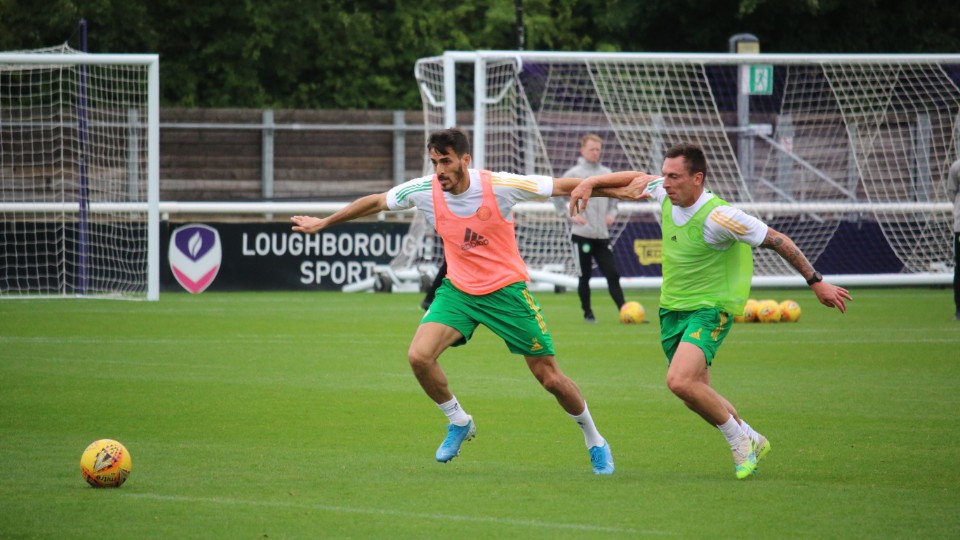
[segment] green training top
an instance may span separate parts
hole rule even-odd
[[[739,241],[726,250],[716,250],[704,241],[704,222],[715,207],[729,204],[715,196],[698,210],[684,226],[677,226],[672,219],[672,203],[665,197],[662,204],[662,226],[663,234],[662,257],[663,284],[661,289],[660,308],[678,311],[690,311],[702,308],[717,308],[729,314],[741,314],[750,292],[753,267],[751,246]]]

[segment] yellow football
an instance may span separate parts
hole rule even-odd
[[[126,480],[132,470],[132,460],[129,452],[120,442],[110,439],[100,439],[90,444],[83,452],[80,463],[84,479],[93,487],[120,487]]]
[[[624,303],[620,310],[620,321],[624,324],[639,324],[645,321],[645,309],[639,302],[633,301]]]
[[[788,299],[781,302],[779,306],[781,313],[781,321],[788,322],[796,322],[800,317],[802,312],[801,308],[797,302]]]
[[[774,300],[764,300],[759,303],[757,314],[757,320],[762,323],[770,323],[779,322],[781,318],[781,314],[780,305]]]
[[[758,302],[754,299],[749,299],[745,304],[742,315],[734,315],[734,322],[738,323],[745,322],[756,322],[757,318],[757,314]]]

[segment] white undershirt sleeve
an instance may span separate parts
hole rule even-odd
[[[735,242],[743,242],[755,247],[759,246],[766,236],[769,227],[764,222],[732,206],[717,206],[704,222],[704,239],[710,245],[718,249],[726,249]]]

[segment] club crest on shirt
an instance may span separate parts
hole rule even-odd
[[[479,220],[484,221],[489,220],[492,215],[492,212],[490,208],[486,206],[482,206],[476,211],[476,216]]]

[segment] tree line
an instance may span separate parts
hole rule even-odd
[[[625,52],[727,52],[729,37],[746,31],[759,37],[762,52],[806,53],[960,53],[960,11],[953,0],[714,0],[465,0],[461,2],[428,2],[420,0],[152,0],[144,3],[125,0],[0,0],[0,51],[40,48],[65,43],[80,49],[79,20],[87,21],[89,53],[159,53],[161,60],[161,100],[163,107],[220,107],[346,109],[418,109],[421,103],[413,77],[413,66],[418,58],[439,55],[447,50],[506,49]]]

